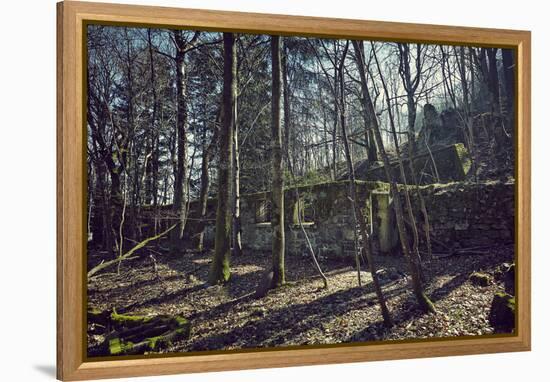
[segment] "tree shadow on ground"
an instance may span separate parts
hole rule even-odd
[[[260,270],[237,274],[231,274],[230,282],[225,285],[224,289],[228,295],[234,298],[242,297],[244,295],[249,294],[254,292],[262,277],[265,271],[261,268]]]
[[[150,278],[135,282],[130,285],[126,286],[120,286],[110,289],[109,292],[117,294],[120,290],[125,294],[129,294],[140,289],[152,286],[159,283],[175,281],[179,280],[183,280],[184,275],[178,274],[169,275],[161,276],[157,277],[152,271]]]
[[[209,350],[222,349],[230,347],[251,347],[272,346],[292,342],[309,330],[316,327],[323,330],[323,322],[341,316],[355,309],[363,309],[376,304],[376,298],[367,297],[365,287],[353,287],[348,289],[339,291],[322,297],[307,303],[296,304],[272,311],[266,311],[261,307],[257,310],[251,312],[251,320],[244,325],[225,332],[212,334],[199,340],[191,345],[191,350]],[[225,308],[220,306],[212,313],[217,314]],[[253,299],[249,297],[239,303],[248,303]],[[231,312],[225,312],[230,320]],[[207,320],[211,317],[199,317]],[[257,313],[258,320],[254,317]]]
[[[398,306],[393,308],[391,312],[394,325],[398,325],[403,322],[414,320],[429,313],[422,311],[418,306],[418,304],[412,293],[411,286],[404,285],[396,291],[384,292],[387,301],[396,295],[409,292],[412,295],[406,301]],[[363,342],[378,340],[382,340],[384,333],[387,331],[382,320],[370,324],[364,329],[355,333],[348,337],[347,341],[352,342],[358,341]],[[432,291],[429,296],[432,302],[436,303],[449,295],[453,291],[460,287],[468,280],[469,274],[458,274],[438,288]],[[393,313],[400,312],[397,314]]]
[[[126,312],[130,312],[147,306],[154,305],[160,305],[172,302],[175,300],[182,299],[188,295],[201,289],[205,289],[203,284],[199,284],[194,286],[186,288],[181,289],[174,292],[168,293],[163,293],[150,299],[130,304],[117,310],[120,313]]]
[[[450,280],[445,283],[441,286],[430,293],[430,298],[432,302],[436,302],[443,299],[448,296],[451,292],[455,290],[465,283],[469,279],[469,274],[458,274]]]

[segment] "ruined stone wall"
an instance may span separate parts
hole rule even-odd
[[[421,187],[429,214],[434,250],[444,250],[455,247],[469,248],[478,246],[513,243],[514,237],[514,183],[489,182],[477,184],[458,182],[446,184],[436,184]],[[298,222],[298,215],[301,211],[302,221],[313,247],[322,258],[340,258],[353,255],[354,243],[353,215],[348,197],[348,181],[339,181],[300,187],[299,191],[301,204],[297,202],[293,188],[285,191],[285,226],[287,253],[291,255],[308,255],[307,243]],[[397,253],[400,247],[392,200],[389,196],[389,187],[387,183],[378,182],[358,181],[358,202],[362,207],[371,231],[374,252],[382,254]],[[269,192],[241,195],[242,244],[245,250],[271,252],[272,233],[270,222]],[[198,202],[191,202],[189,219],[185,231],[186,243],[193,248],[200,226],[197,219]],[[208,203],[205,242],[206,248],[214,248],[216,201],[212,198]],[[423,219],[414,189],[409,186],[417,223],[421,224]],[[170,206],[163,206],[162,211],[167,217],[172,213]],[[174,219],[163,220],[160,229],[169,226]],[[419,239],[423,242],[423,227],[419,225]]]
[[[304,227],[313,247],[322,258],[335,258],[353,255],[354,243],[354,234],[353,217],[348,196],[348,181],[339,181],[299,187],[300,205],[292,188],[285,191],[285,220],[286,250],[291,255],[297,255],[308,254],[307,243],[299,224],[298,215],[301,211]],[[269,192],[241,195],[241,220],[243,249],[248,250],[269,252],[271,249],[272,233],[269,214]],[[380,182],[367,182],[357,181],[358,200],[368,220],[368,224],[376,234],[376,248],[389,246],[384,241],[389,235],[378,235],[378,233],[387,231],[390,221],[385,214],[376,214],[373,219],[372,204],[385,206],[389,203],[388,190],[388,185]],[[214,223],[212,220],[207,227],[206,238],[206,245],[213,248],[214,232]],[[188,235],[193,236],[193,228],[189,226]]]
[[[432,237],[449,247],[456,247],[469,248],[479,246],[513,243],[515,229],[514,183],[488,182],[479,184],[463,183],[455,183],[444,185],[432,185],[423,187],[422,189],[431,225]],[[418,206],[418,201],[414,198],[418,222],[423,222]],[[415,196],[413,191],[410,196]],[[438,243],[433,243],[436,248]]]

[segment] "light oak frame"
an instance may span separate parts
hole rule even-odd
[[[530,118],[531,42],[530,31],[520,31],[412,24],[201,10],[66,1],[57,4],[57,289],[57,377],[62,380],[76,380],[274,367],[473,354],[531,350],[530,305],[531,266],[530,251]],[[306,35],[320,37],[420,42],[515,48],[517,61],[516,134],[516,265],[517,305],[516,330],[513,335],[418,341],[400,341],[371,344],[350,344],[342,346],[311,347],[235,352],[221,352],[149,358],[129,358],[94,361],[86,358],[84,304],[86,300],[85,263],[86,240],[85,235],[86,195],[85,146],[86,132],[84,120],[85,113],[84,52],[83,27],[88,22],[114,23],[160,27],[288,35]]]

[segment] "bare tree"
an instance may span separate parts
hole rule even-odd
[[[283,160],[282,155],[282,133],[280,113],[281,105],[281,45],[279,36],[271,36],[272,86],[271,120],[272,154],[272,172],[271,205],[272,211],[271,215],[272,239],[273,287],[277,287],[285,284],[285,267],[284,263],[285,247],[284,204]]]
[[[214,257],[211,266],[209,277],[209,284],[226,283],[230,277],[230,269],[229,264],[231,248],[231,224],[232,220],[231,197],[231,181],[233,158],[233,150],[234,116],[236,93],[236,70],[237,72],[235,38],[233,33],[223,33],[224,50],[223,93],[222,124],[219,136],[218,188],[216,222],[215,244]]]
[[[183,238],[187,216],[187,186],[185,183],[188,178],[187,171],[187,138],[188,118],[186,64],[186,55],[191,49],[195,49],[200,33],[196,32],[190,37],[180,30],[173,30],[173,39],[175,50],[175,57],[173,58],[176,66],[176,106],[177,110],[176,125],[176,132],[177,152],[174,191],[174,201],[173,208],[175,213],[178,218],[178,228],[172,232],[172,244],[174,248],[178,246]]]

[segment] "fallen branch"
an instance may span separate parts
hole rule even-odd
[[[120,262],[124,260],[128,260],[136,251],[144,247],[150,242],[158,239],[165,235],[175,228],[178,224],[176,223],[170,227],[166,230],[155,236],[147,238],[136,245],[126,253],[113,260],[105,262],[101,262],[100,264],[93,268],[87,273],[88,279],[98,272],[112,265]]]

